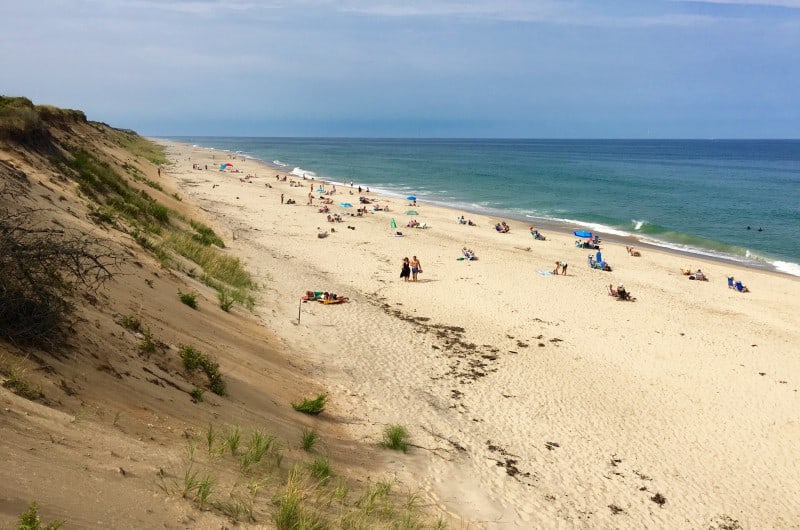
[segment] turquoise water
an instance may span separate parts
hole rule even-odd
[[[420,200],[498,216],[590,229],[612,235],[631,236],[649,243],[771,268],[800,277],[800,141],[796,140],[666,140],[549,140],[262,138],[184,137],[170,139],[240,153],[296,173],[313,172],[317,177],[341,183],[352,182],[398,196],[414,195]]]

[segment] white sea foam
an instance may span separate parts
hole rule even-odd
[[[287,164],[284,163],[279,160],[275,159],[277,160],[273,160],[273,164],[274,164],[280,167],[287,167]]]
[[[587,229],[591,231],[623,237],[632,237],[632,233],[597,223],[589,223],[567,218],[551,218],[548,220],[553,220],[560,223],[571,225],[573,225],[581,229]]]
[[[800,276],[800,264],[791,262],[779,261],[772,261],[770,265],[774,266],[777,271],[781,272],[795,276]]]
[[[637,220],[633,219],[632,222],[634,225],[634,230],[637,231],[641,229],[644,224],[646,224],[646,221],[642,220]]]
[[[315,179],[317,175],[314,172],[305,170],[299,167],[295,167],[290,173],[293,175],[303,178],[311,178]]]

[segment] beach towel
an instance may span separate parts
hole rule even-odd
[[[553,275],[553,272],[548,270],[540,270],[539,269],[538,274],[545,276],[549,275]]]

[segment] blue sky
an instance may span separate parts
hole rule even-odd
[[[89,118],[150,135],[601,138],[800,138],[800,0],[607,1],[593,0],[85,0],[2,0],[0,64],[3,72],[0,94],[27,96],[35,102],[85,110]]]

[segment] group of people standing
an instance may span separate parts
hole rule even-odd
[[[416,282],[418,279],[418,274],[422,272],[421,264],[417,256],[413,256],[411,260],[407,257],[403,258],[400,276],[405,282],[411,281]]]

